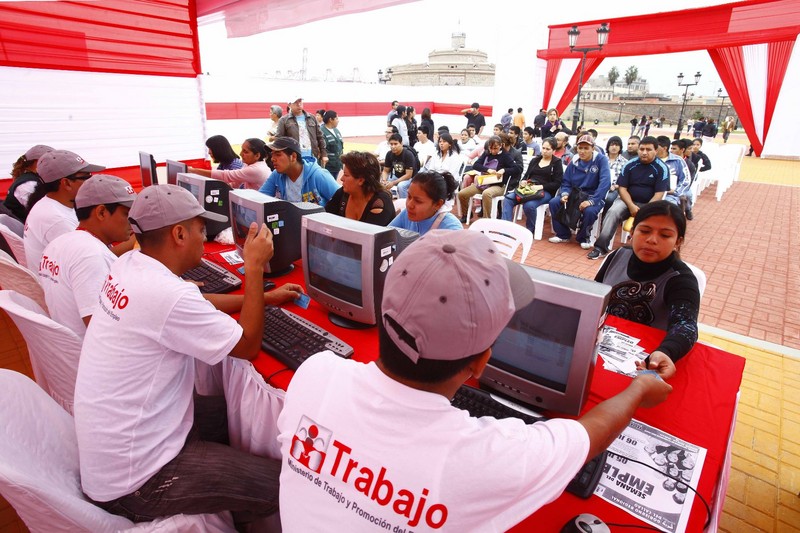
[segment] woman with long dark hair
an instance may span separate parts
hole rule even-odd
[[[687,354],[697,340],[698,333],[697,320],[700,302],[700,295],[697,279],[689,266],[681,260],[679,253],[686,231],[686,220],[680,207],[667,201],[661,200],[642,205],[634,218],[630,244],[613,251],[607,258],[594,279],[613,287],[608,312],[613,315],[661,329],[668,332],[658,347],[649,356],[648,368],[656,369],[663,378],[671,377],[675,372],[674,363]]]
[[[190,168],[190,172],[226,182],[235,188],[244,188],[258,190],[264,183],[269,176],[271,172],[265,161],[270,152],[263,140],[256,138],[249,138],[242,143],[241,152],[241,161],[245,165],[238,169],[220,169],[210,170]]]

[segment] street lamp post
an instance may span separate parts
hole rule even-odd
[[[592,47],[576,48],[577,41],[580,34],[577,26],[573,26],[568,32],[570,52],[582,52],[581,67],[578,90],[575,107],[573,113],[573,121],[572,128],[573,132],[577,131],[578,121],[580,118],[580,112],[579,110],[585,64],[588,51],[600,51],[607,42],[610,31],[609,23],[602,23],[596,31],[598,46]]]
[[[619,124],[621,121],[621,117],[622,109],[625,105],[625,103],[623,102],[619,102],[619,111],[617,124]]]
[[[393,72],[392,68],[387,68],[385,75],[382,69],[379,69],[377,73],[378,75],[378,80],[379,84],[385,84],[390,81],[391,81]]]
[[[730,97],[727,95],[722,95],[723,90],[721,88],[717,90],[718,97],[722,98],[722,101],[720,106],[720,110],[718,116],[717,124],[719,125],[721,122],[722,111],[725,101],[725,99]]]
[[[683,123],[683,114],[685,109],[688,92],[688,88],[699,84],[699,80],[701,77],[701,73],[698,71],[695,75],[695,79],[694,83],[682,83],[684,77],[683,73],[679,73],[678,77],[678,86],[685,86],[685,91],[683,101],[679,115],[679,118],[676,132],[674,135],[674,139],[680,139]]]

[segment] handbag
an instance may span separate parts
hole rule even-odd
[[[519,187],[513,192],[517,203],[524,203],[531,200],[540,200],[544,198],[545,192],[542,185],[535,182],[529,182],[524,185]]]

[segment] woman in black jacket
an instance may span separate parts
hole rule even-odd
[[[556,141],[552,137],[542,140],[541,154],[531,159],[528,169],[518,184],[509,183],[508,192],[503,201],[502,216],[504,220],[513,221],[513,214],[514,206],[518,203],[516,198],[515,191],[518,186],[529,184],[541,185],[543,189],[543,196],[538,199],[529,199],[522,204],[526,217],[526,228],[534,234],[537,208],[541,205],[548,203],[560,188],[563,175],[563,167],[560,158],[552,156],[556,146]]]

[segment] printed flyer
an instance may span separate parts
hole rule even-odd
[[[608,449],[625,457],[621,458],[609,454],[600,482],[595,490],[595,494],[666,533],[685,533],[695,494],[689,487],[696,489],[706,454],[706,449],[696,446],[636,420],[632,421]],[[653,467],[658,471],[626,459],[635,459]]]

